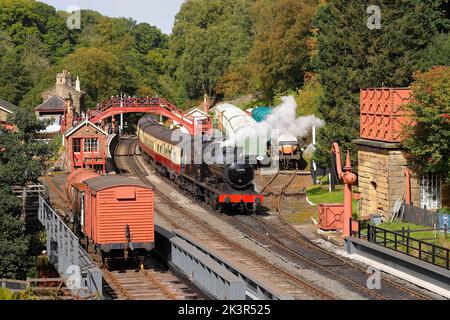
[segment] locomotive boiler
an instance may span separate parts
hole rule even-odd
[[[139,121],[137,134],[140,149],[144,156],[156,169],[160,173],[174,181],[177,185],[197,198],[204,201],[217,211],[227,207],[236,207],[243,211],[256,211],[257,206],[263,202],[263,196],[255,192],[253,182],[255,175],[255,166],[248,163],[245,156],[235,148],[221,148],[221,141],[216,141],[202,137],[195,137],[179,132],[174,139],[174,132],[158,124],[153,118],[146,116]]]

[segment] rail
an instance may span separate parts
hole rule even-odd
[[[405,229],[401,230],[389,230],[368,224],[365,234],[361,227],[361,223],[359,220],[359,227],[357,233],[357,238],[364,238],[370,242],[407,255],[432,264],[436,266],[450,270],[450,249],[425,241],[426,239],[418,239],[411,236],[411,233],[415,232],[430,231],[438,231],[442,230],[446,232],[450,229],[449,228],[414,230]]]

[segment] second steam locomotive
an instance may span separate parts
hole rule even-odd
[[[162,126],[150,116],[146,116],[140,119],[137,132],[139,147],[145,159],[153,165],[158,172],[168,177],[184,190],[197,198],[203,200],[215,210],[220,210],[227,207],[236,207],[243,211],[256,211],[258,205],[262,204],[264,197],[255,192],[253,182],[255,175],[255,167],[247,162],[238,160],[238,152],[234,149],[219,149],[220,142],[202,137],[192,137],[177,131],[177,139],[173,138],[175,132]]]

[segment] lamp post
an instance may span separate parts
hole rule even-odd
[[[342,172],[340,149],[338,143],[333,143],[332,148],[332,152],[335,153],[337,170],[339,178],[344,182],[344,215],[343,220],[344,224],[343,231],[343,237],[349,237],[351,234],[351,227],[349,222],[352,217],[352,185],[355,185],[357,181],[357,177],[352,171],[351,165],[350,154],[347,149],[346,163],[343,171]]]

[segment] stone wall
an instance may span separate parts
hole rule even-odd
[[[368,142],[364,144],[364,140],[359,140],[358,146],[359,148],[358,153],[359,165],[358,169],[359,177],[359,188],[361,195],[361,204],[362,214],[366,215],[378,213],[384,216],[388,216],[396,201],[406,194],[406,178],[404,177],[403,170],[407,163],[400,146],[384,143]],[[419,187],[417,178],[413,173],[411,179],[411,199],[413,203],[419,205]]]

